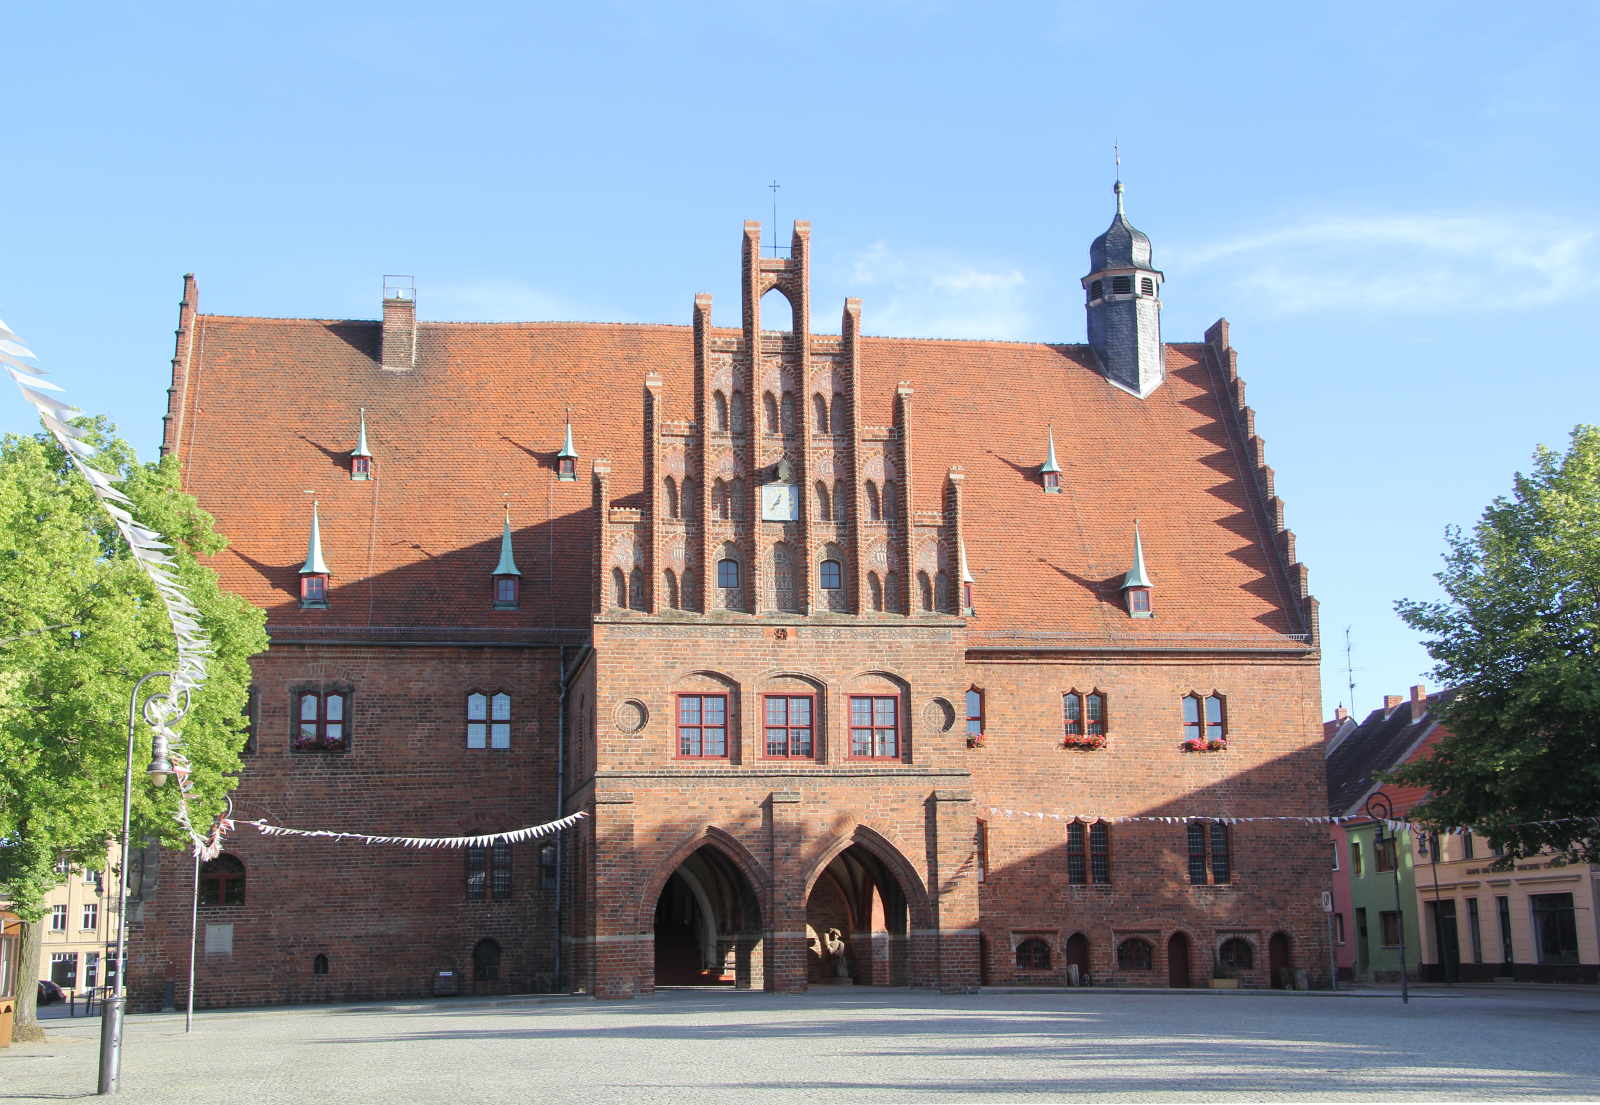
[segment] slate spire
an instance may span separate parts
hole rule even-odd
[[[319,503],[314,499],[312,517],[308,543],[306,560],[299,572],[300,575],[327,575],[331,574],[324,560],[320,538]]]
[[[515,563],[512,544],[512,536],[509,518],[509,508],[507,508],[504,521],[500,547],[499,560],[491,575],[498,576],[520,576],[521,574]]]

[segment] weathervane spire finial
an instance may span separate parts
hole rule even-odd
[[[1115,173],[1114,192],[1116,197],[1117,211],[1118,216],[1124,216],[1124,189],[1120,175],[1120,145],[1114,140],[1114,159]]]
[[[777,214],[777,193],[781,185],[774,179],[768,186],[772,193],[772,244],[773,256],[777,257],[779,253]]]

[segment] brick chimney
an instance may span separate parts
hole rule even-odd
[[[1428,707],[1427,695],[1425,685],[1419,684],[1410,687],[1410,698],[1411,716],[1413,721],[1420,720],[1426,712]]]
[[[1386,716],[1401,704],[1404,700],[1403,696],[1395,695],[1387,695],[1384,700],[1384,708]]]
[[[407,275],[384,275],[381,351],[381,367],[386,370],[411,371],[416,365],[416,322],[414,277]]]

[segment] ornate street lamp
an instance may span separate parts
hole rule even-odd
[[[1403,1003],[1408,1003],[1407,957],[1405,940],[1404,913],[1401,900],[1400,861],[1400,851],[1397,833],[1390,836],[1394,849],[1394,855],[1391,867],[1394,881],[1396,912],[1399,923],[1399,943],[1401,962],[1401,990]],[[1381,854],[1384,840],[1384,829],[1393,816],[1393,803],[1384,792],[1380,790],[1373,793],[1365,803],[1365,813],[1377,823],[1375,857]]]
[[[130,696],[122,826],[120,839],[119,894],[116,947],[117,980],[113,993],[103,1004],[98,1087],[98,1095],[118,1093],[127,967],[126,944],[127,875],[130,858],[130,833],[134,746],[137,720],[141,712],[153,731],[152,759],[145,771],[152,785],[159,788],[173,771],[168,759],[168,728],[187,712],[190,704],[189,692],[186,687],[175,696],[170,692],[150,692],[140,704],[140,694],[146,682],[158,676],[173,678],[172,672],[156,671],[147,674],[137,681]]]

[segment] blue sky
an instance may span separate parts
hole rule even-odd
[[[1086,247],[1111,216],[1111,143],[1121,141],[1130,217],[1154,239],[1169,340],[1196,340],[1215,317],[1228,316],[1267,451],[1323,612],[1326,713],[1346,698],[1342,636],[1352,627],[1359,710],[1423,677],[1430,660],[1391,609],[1395,598],[1432,596],[1446,524],[1470,524],[1541,442],[1561,446],[1574,423],[1599,420],[1592,303],[1600,287],[1600,153],[1595,142],[1600,9],[1590,3],[1220,4],[701,3],[671,6],[596,2],[584,5],[244,4],[178,9],[129,4],[25,5],[5,16],[2,318],[26,337],[76,403],[111,415],[144,456],[156,452],[181,273],[196,271],[206,312],[375,318],[383,273],[416,273],[422,318],[687,321],[694,292],[714,293],[718,322],[736,322],[740,220],[770,218],[769,180],[780,180],[779,221],[812,220],[817,323],[831,325],[845,295],[860,295],[869,333],[1082,342]],[[29,409],[0,397],[0,430],[29,430]]]

